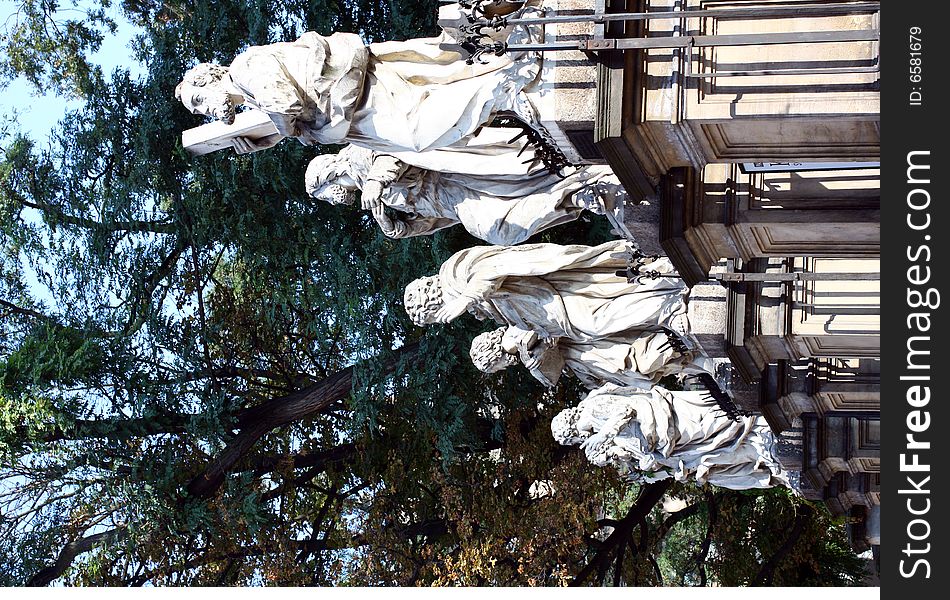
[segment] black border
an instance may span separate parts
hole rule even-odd
[[[880,561],[882,594],[884,598],[920,594],[922,598],[946,597],[947,587],[941,584],[948,575],[942,546],[948,545],[944,496],[937,489],[947,487],[945,429],[950,425],[940,375],[946,364],[947,318],[944,304],[950,302],[947,258],[945,239],[950,236],[950,219],[944,206],[948,199],[942,187],[949,174],[943,166],[945,153],[940,133],[946,127],[939,113],[947,101],[942,95],[943,58],[940,46],[944,35],[937,10],[941,3],[918,0],[902,3],[890,2],[881,10],[882,112],[882,446],[881,451],[882,505]],[[931,397],[928,405],[919,409],[929,411],[930,427],[916,437],[931,442],[931,449],[920,451],[920,461],[931,465],[928,494],[917,495],[917,510],[925,506],[924,497],[931,499],[930,511],[920,517],[928,521],[931,530],[926,540],[912,541],[907,534],[908,523],[915,518],[907,508],[907,475],[921,475],[900,471],[901,454],[907,454],[908,415],[916,409],[907,402],[909,382],[900,378],[910,372],[906,370],[908,337],[921,334],[908,324],[908,314],[918,311],[908,306],[908,290],[933,287],[941,293],[941,306],[931,312],[929,352]],[[908,192],[918,186],[907,182],[907,159],[910,151],[929,151],[931,181],[925,186],[932,200],[926,209],[932,221],[927,230],[915,231],[908,226]],[[911,81],[910,27],[920,27],[922,81]],[[914,264],[930,266],[931,280],[921,288],[908,282],[909,270]],[[919,106],[910,106],[909,94],[918,87],[923,95]],[[922,245],[930,246],[930,262],[923,261],[926,252],[912,259]],[[912,570],[914,560],[925,559],[931,568]],[[927,553],[906,554],[909,543],[920,550],[931,544]],[[920,534],[926,529],[918,523],[915,533]],[[913,576],[902,576],[901,567]]]

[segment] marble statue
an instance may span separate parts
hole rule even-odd
[[[686,346],[670,338],[675,334],[667,331],[644,331],[630,343],[621,343],[614,337],[587,342],[577,342],[568,338],[540,338],[536,332],[510,326],[477,335],[471,344],[470,356],[476,368],[485,373],[493,373],[520,363],[527,368],[534,378],[548,387],[555,386],[565,368],[575,375],[590,390],[607,383],[648,389],[666,375],[684,375],[710,371],[709,359],[692,351]],[[630,331],[631,339],[637,334]]]
[[[623,208],[625,193],[618,179],[607,165],[584,166],[561,178],[542,167],[519,174],[499,174],[496,170],[478,173],[461,173],[431,170],[409,164],[391,155],[378,153],[366,148],[349,145],[337,154],[324,154],[312,159],[306,173],[306,188],[311,197],[336,204],[353,204],[357,190],[361,190],[362,208],[371,210],[385,235],[394,238],[428,235],[440,229],[460,223],[472,235],[495,245],[517,245],[538,232],[578,218],[584,210],[606,215],[616,229],[623,231]],[[518,156],[520,146],[512,144],[507,163],[518,165],[524,160]],[[393,209],[393,217],[388,216],[381,206]]]
[[[671,391],[655,385],[650,391],[607,384],[590,393],[577,407],[564,410],[552,420],[551,428],[555,439],[563,445],[580,445],[590,462],[599,466],[613,466],[632,479],[646,482],[672,478],[678,481],[715,485],[732,489],[746,489],[779,486],[793,487],[788,474],[775,457],[776,439],[762,416],[746,416],[734,421],[718,411],[718,405],[703,391]]]
[[[419,278],[408,285],[404,294],[405,307],[411,319],[419,325],[450,321],[467,311],[482,319],[490,318],[501,324],[537,332],[540,338],[568,338],[582,343],[616,337],[631,343],[644,329],[665,327],[679,334],[687,334],[686,301],[688,289],[680,277],[665,277],[633,283],[616,273],[627,267],[631,251],[630,242],[615,240],[595,247],[539,243],[516,246],[477,246],[457,252],[442,265],[438,275]],[[646,267],[659,273],[671,274],[674,270],[667,257],[660,257]],[[629,332],[637,332],[631,340]]]
[[[520,359],[546,385],[554,385],[563,367],[569,368],[589,386],[609,381],[632,385],[649,385],[665,373],[704,367],[699,358],[671,347],[664,330],[674,333],[679,339],[688,338],[689,326],[686,311],[687,286],[679,277],[661,277],[633,283],[616,273],[626,268],[632,251],[628,242],[618,240],[593,247],[577,245],[535,244],[508,247],[486,246],[469,248],[456,253],[442,265],[438,275],[417,279],[407,286],[403,302],[410,317],[417,325],[447,322],[468,311],[480,319],[490,319],[508,328],[500,334],[501,353],[497,344],[475,362],[491,370],[514,364]],[[671,275],[674,267],[664,256],[647,264],[648,269]]]
[[[335,144],[348,142],[385,153],[417,153],[452,146],[461,146],[497,113],[511,113],[529,122],[533,110],[523,91],[540,75],[540,58],[537,52],[515,52],[499,56],[489,55],[469,66],[460,52],[442,47],[456,42],[446,32],[440,37],[366,44],[354,33],[335,33],[327,37],[310,31],[295,41],[255,46],[238,55],[228,67],[203,63],[188,71],[176,89],[176,96],[192,113],[209,115],[231,124],[237,106],[242,104],[267,113],[279,133],[257,144],[247,139],[235,140],[235,150],[245,153],[273,145],[284,137],[294,137],[306,144]],[[520,26],[504,31],[505,38],[517,44],[539,39],[540,28]]]

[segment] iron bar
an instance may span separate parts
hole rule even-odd
[[[790,273],[712,273],[713,278],[723,283],[740,282],[791,282],[814,281],[875,281],[880,280],[880,273],[859,272],[843,273],[815,273],[794,272]]]
[[[805,6],[790,6],[720,9],[678,10],[660,12],[592,13],[577,15],[560,15],[537,17],[511,18],[499,18],[498,22],[507,25],[556,24],[565,23],[586,23],[601,24],[617,21],[640,21],[660,19],[701,18],[717,17],[721,18],[738,17],[767,17],[791,15],[798,16],[819,16],[874,12],[880,11],[880,2],[855,2]],[[468,19],[460,20],[439,20],[438,25],[445,27],[457,27],[461,22],[468,23]]]
[[[878,29],[860,30],[780,33],[689,36],[646,38],[588,39],[571,42],[561,42],[530,44],[511,44],[504,47],[508,51],[602,50],[659,49],[686,48],[690,46],[703,47],[738,46],[771,45],[799,43],[823,43],[880,40],[880,33]]]
[[[852,315],[851,316],[863,315],[876,316],[881,314],[881,309],[880,305],[842,304],[825,304],[805,302],[793,301],[790,306],[794,310],[809,310],[813,312],[819,311],[824,314]]]
[[[706,78],[752,76],[808,75],[815,74],[846,74],[877,73],[881,71],[877,65],[872,67],[867,67],[799,68],[754,70],[738,71],[719,71],[703,73],[690,73],[685,76],[691,78]]]

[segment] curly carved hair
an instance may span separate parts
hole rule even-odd
[[[226,67],[212,63],[200,63],[184,73],[182,80],[176,87],[175,94],[177,100],[182,101],[181,91],[184,84],[190,84],[197,87],[203,87],[217,83],[229,75],[229,69]]]
[[[308,194],[312,196],[327,183],[342,174],[347,172],[349,167],[349,163],[346,158],[338,154],[320,154],[310,161],[306,169],[305,176],[305,183]]]
[[[577,423],[580,417],[581,410],[576,407],[564,409],[552,419],[551,426],[552,435],[557,442],[562,445],[576,445],[581,443],[589,435],[581,435],[578,429]]]
[[[423,326],[430,323],[429,319],[444,305],[441,282],[437,275],[418,278],[407,285],[404,295],[404,303],[405,309],[413,323],[419,326]]]
[[[501,327],[492,331],[480,334],[473,339],[470,350],[470,357],[478,370],[487,373],[492,373],[517,364],[518,358],[504,350],[501,342],[507,327]]]

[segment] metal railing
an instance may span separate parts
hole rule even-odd
[[[577,23],[603,24],[618,22],[705,18],[761,18],[791,16],[798,17],[833,16],[876,13],[880,10],[880,2],[848,2],[761,7],[745,7],[722,9],[686,9],[645,12],[572,14],[568,15],[551,14],[529,17],[492,16],[486,8],[496,3],[491,0],[462,0],[459,4],[470,12],[459,20],[439,20],[440,27],[457,29],[463,37],[457,46],[469,54],[467,62],[473,63],[485,55],[502,55],[508,52],[594,51],[668,49],[688,49],[685,77],[709,79],[720,77],[863,73],[879,72],[879,59],[871,66],[824,67],[820,66],[693,73],[690,66],[693,47],[758,46],[811,43],[830,43],[879,41],[880,29],[855,29],[826,31],[705,35],[675,35],[660,37],[609,38],[592,36],[579,40],[521,44],[509,44],[489,37],[511,26]]]

